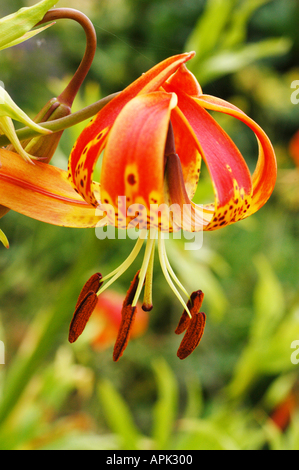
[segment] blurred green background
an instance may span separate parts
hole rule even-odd
[[[290,153],[289,142],[299,129],[299,105],[291,104],[291,83],[299,78],[299,3],[295,0],[59,0],[57,7],[80,8],[94,23],[98,37],[98,51],[90,73],[73,107],[74,111],[123,88],[159,61],[178,53],[195,49],[197,56],[188,65],[207,93],[227,99],[240,107],[263,127],[272,141],[277,154],[279,173],[274,194],[264,208],[249,219],[216,232],[204,234],[203,249],[186,252],[182,241],[168,241],[167,250],[173,267],[189,291],[201,289],[205,292],[204,310],[208,319],[205,334],[199,347],[186,361],[180,361],[175,354],[181,339],[173,333],[182,309],[173,297],[157,262],[154,275],[154,308],[149,317],[149,325],[142,337],[132,339],[119,363],[112,363],[112,345],[95,351],[86,333],[74,346],[67,343],[68,327],[79,291],[89,275],[99,271],[105,275],[121,263],[131,250],[134,242],[130,240],[97,240],[94,230],[65,229],[46,225],[11,212],[1,220],[1,227],[10,240],[10,250],[0,249],[0,339],[5,343],[6,363],[0,366],[0,449],[170,449],[183,450],[212,449],[299,449],[299,416],[298,365],[291,362],[292,343],[299,340],[298,254],[299,250],[299,172]],[[26,43],[1,52],[0,79],[17,104],[33,117],[50,98],[59,94],[81,60],[85,47],[85,36],[79,25],[62,19],[50,29]],[[241,149],[250,167],[254,168],[257,156],[255,136],[240,123],[224,116],[215,116]],[[65,169],[73,143],[84,125],[65,132],[52,163]],[[21,0],[1,0],[0,17],[36,2]],[[112,288],[124,294],[140,264],[138,260]],[[199,202],[208,199],[210,188],[208,174],[204,169],[196,197]]]

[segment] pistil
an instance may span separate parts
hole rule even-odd
[[[144,258],[140,272],[139,277],[139,281],[132,305],[134,307],[136,306],[142,289],[144,284],[145,279],[152,253],[155,242],[157,235],[157,231],[149,231],[148,236]]]
[[[147,312],[151,311],[153,307],[152,293],[153,279],[154,258],[155,256],[155,243],[152,248],[152,251],[147,271],[145,280],[144,297],[143,302],[142,309]]]

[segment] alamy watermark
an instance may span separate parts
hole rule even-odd
[[[170,232],[173,239],[186,239],[185,250],[199,250],[203,244],[203,229],[204,221],[203,210],[197,205],[196,210],[192,204],[173,204],[169,206],[166,204],[151,204],[149,209],[143,205],[137,203],[127,206],[125,196],[119,196],[117,208],[109,204],[102,204],[97,207],[96,215],[101,217],[101,221],[97,224],[96,231],[97,238],[101,240],[106,239],[123,239],[128,238],[135,240],[140,237],[144,237],[145,231],[148,237],[156,237],[158,229],[162,233],[164,239],[170,238]],[[168,230],[170,226],[173,230]]]
[[[5,346],[3,342],[4,341],[0,341],[0,365],[3,364],[5,364]]]
[[[292,104],[296,105],[299,104],[299,80],[294,80],[291,84],[291,88],[293,89],[297,89],[291,94],[291,100]]]
[[[295,350],[291,355],[291,360],[292,364],[296,365],[299,364],[299,340],[296,340],[291,343],[291,349],[295,349]]]

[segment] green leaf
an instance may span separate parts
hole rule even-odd
[[[248,22],[253,13],[264,4],[268,3],[273,0],[247,0],[240,5],[239,8],[235,9],[233,12],[230,23],[230,27],[226,33],[220,45],[221,49],[229,49],[236,46],[244,43],[247,35]]]
[[[202,85],[216,79],[228,74],[234,73],[255,62],[258,60],[269,57],[273,57],[285,54],[289,51],[292,45],[292,41],[286,38],[272,38],[256,43],[247,45],[238,49],[237,51],[224,51],[212,56],[208,59],[196,67],[196,63],[192,68],[192,71],[197,77],[199,81]]]
[[[166,449],[169,440],[174,427],[176,417],[178,400],[178,385],[175,377],[172,371],[168,365],[164,360],[160,359],[153,363],[153,368],[155,373],[158,390],[158,399],[155,405],[153,413],[154,418],[153,427],[153,438],[155,442],[155,449],[158,450]]]
[[[203,391],[201,385],[198,379],[194,376],[191,380],[189,379],[186,384],[188,397],[187,404],[184,414],[184,418],[187,419],[197,418],[203,412],[204,406],[204,402]]]
[[[186,50],[197,50],[197,55],[195,59],[196,63],[200,63],[203,57],[208,55],[214,49],[227,22],[232,13],[236,0],[208,0],[205,10],[201,16],[193,32],[189,38],[186,45]]]
[[[255,316],[251,331],[251,339],[255,341],[259,339],[263,341],[267,338],[271,337],[285,312],[285,302],[282,288],[270,264],[264,255],[260,254],[254,260],[259,276],[258,282],[255,288],[254,295]]]
[[[10,15],[0,19],[0,50],[8,46],[7,45],[17,40],[23,36],[35,26],[44,16],[48,10],[54,6],[57,2],[57,0],[44,0],[31,7],[23,8],[16,12]]]
[[[267,410],[272,410],[281,403],[288,397],[297,381],[298,377],[296,372],[289,372],[291,373],[282,375],[275,379],[273,383],[269,387],[266,392],[263,398],[263,402]]]
[[[1,47],[0,46],[0,51],[4,49],[12,47],[26,41],[31,38],[43,31],[47,29],[55,23],[52,23],[52,24],[44,26],[44,27],[37,29],[28,32],[19,38]]]
[[[181,437],[176,447],[180,450],[240,450],[237,444],[226,432],[210,421],[197,419],[198,420],[184,420],[181,424]]]
[[[132,415],[125,401],[113,386],[110,381],[106,380],[100,383],[98,390],[100,399],[103,406],[103,411],[110,429],[121,439],[122,446],[122,450],[138,450],[139,432],[134,423]]]

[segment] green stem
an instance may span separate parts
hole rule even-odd
[[[40,126],[53,132],[58,132],[73,126],[91,118],[95,115],[107,104],[115,97],[120,93],[114,93],[83,109],[77,112],[70,115],[53,121],[49,121],[45,123],[39,123]],[[18,137],[20,141],[22,141],[36,137],[41,135],[27,127],[21,129],[16,132]],[[0,136],[0,148],[10,144],[10,143],[6,136]]]

